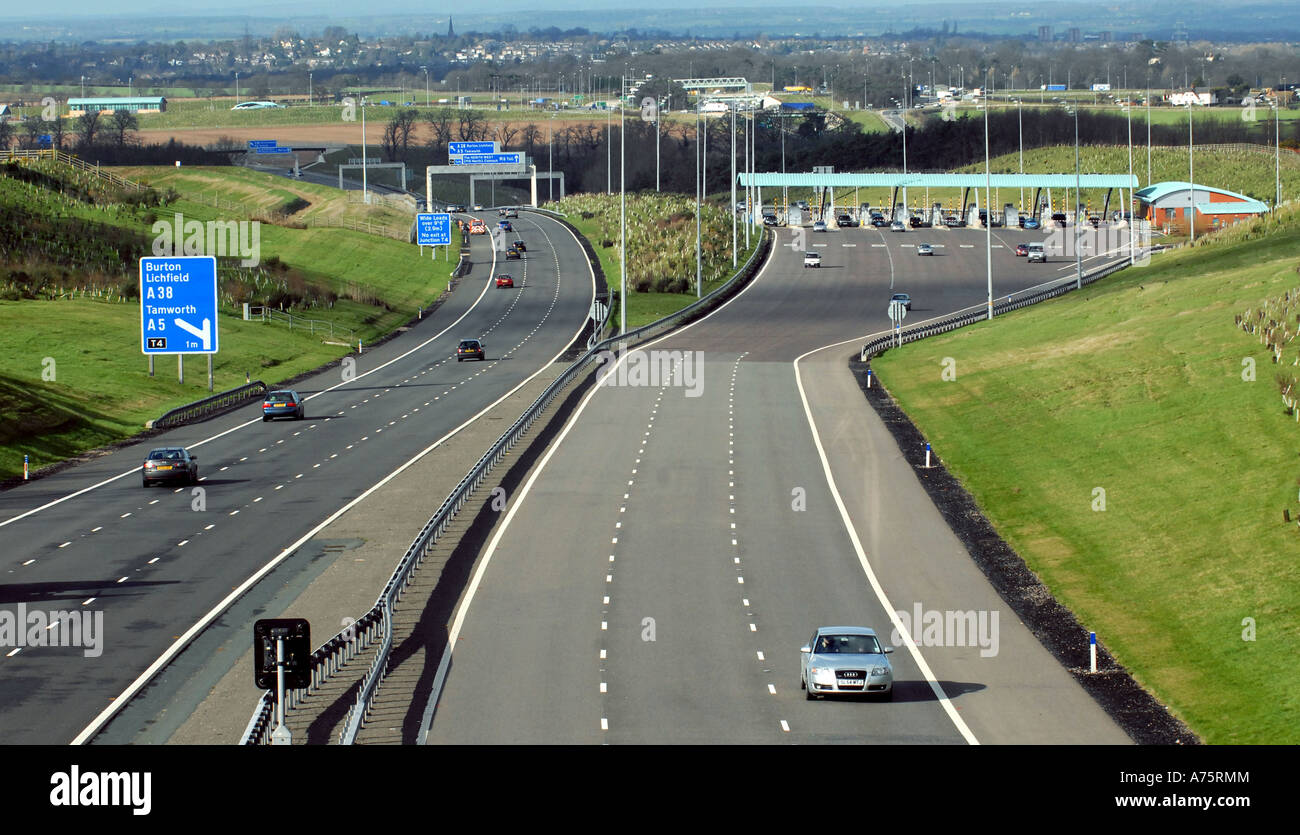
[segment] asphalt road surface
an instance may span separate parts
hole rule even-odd
[[[427,733],[427,743],[827,743],[1124,742],[1128,739],[1017,620],[952,536],[852,381],[845,363],[869,334],[888,329],[887,306],[891,292],[909,292],[915,301],[906,325],[986,302],[985,233],[981,230],[928,230],[900,233],[861,228],[795,238],[795,230],[781,229],[774,253],[750,288],[713,315],[648,347],[645,378],[632,370],[593,390],[518,495],[510,497],[505,523],[486,550],[452,629],[453,653]],[[799,647],[823,625],[871,625],[892,646],[896,696],[889,703],[850,699],[807,701],[800,688]],[[1013,244],[1048,234],[995,229],[994,271],[996,295],[1070,277],[1059,259],[1032,266],[1014,255]],[[910,643],[894,632],[894,612],[920,605],[923,624],[935,610],[945,626],[929,635],[917,624]],[[951,613],[973,613],[972,630],[958,634]],[[802,268],[805,248],[823,252],[822,268]],[[917,242],[942,244],[933,257],[916,256]]]
[[[298,544],[386,477],[552,362],[584,328],[596,288],[586,257],[573,235],[554,219],[529,214],[515,222],[517,233],[530,246],[523,261],[492,262],[489,237],[473,238],[475,269],[436,312],[402,335],[358,357],[350,380],[337,367],[295,385],[306,398],[306,420],[261,422],[260,401],[218,419],[178,429],[0,494],[0,535],[4,540],[0,609],[103,613],[102,652],[90,658],[81,647],[28,646],[0,649],[0,743],[69,743],[204,616],[278,556],[292,563]],[[199,456],[201,487],[141,487],[139,467],[149,447],[183,445]],[[456,343],[467,336],[484,339],[486,361],[456,362]],[[515,289],[496,289],[492,267],[515,276]],[[218,622],[210,628],[251,631],[251,624]],[[430,280],[442,283],[446,274],[441,261]]]

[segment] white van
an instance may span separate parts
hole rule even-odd
[[[1047,256],[1044,243],[1040,242],[1032,242],[1027,245],[1027,259],[1029,263],[1037,262],[1047,263]]]

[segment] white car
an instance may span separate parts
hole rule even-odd
[[[902,232],[906,231],[906,227],[902,220],[894,220],[891,225],[891,231],[898,232]]]
[[[934,252],[932,244],[924,243],[922,244],[918,244],[916,252],[919,255],[933,256]]]
[[[813,223],[812,231],[817,232],[827,232],[827,226],[825,222],[819,220]]]
[[[812,252],[805,252],[803,264],[805,268],[810,267],[821,267],[821,254],[814,251]]]

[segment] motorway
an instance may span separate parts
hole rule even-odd
[[[0,494],[0,535],[5,541],[0,609],[102,611],[104,628],[102,655],[88,658],[78,647],[20,647],[0,655],[0,742],[54,744],[72,741],[190,631],[197,634],[205,614],[217,615],[224,600],[277,560],[292,568],[303,544],[328,521],[559,357],[584,329],[596,289],[588,261],[575,237],[557,221],[536,214],[515,220],[516,235],[530,246],[522,262],[495,262],[488,236],[472,238],[475,268],[437,310],[403,334],[356,358],[354,377],[335,367],[294,385],[306,398],[306,420],[261,422],[260,401],[213,420],[173,430]],[[149,447],[183,445],[199,456],[201,488],[140,487],[140,463]],[[458,363],[454,355],[458,340],[483,338],[486,361]],[[251,624],[217,621],[210,628],[251,635]],[[495,289],[491,275],[506,271],[515,277],[516,289]],[[440,261],[429,278],[435,288],[446,279]],[[430,514],[444,496],[429,495]]]
[[[645,348],[663,352],[673,377],[593,389],[518,494],[481,559],[450,632],[453,652],[427,732],[426,743],[1123,743],[1129,739],[1034,638],[992,589],[926,497],[908,462],[865,402],[846,366],[868,334],[886,330],[889,293],[908,292],[915,302],[907,324],[985,302],[984,231],[936,229],[899,233],[863,228],[806,235],[806,243],[824,254],[821,269],[805,269],[791,229],[778,229],[779,245],[752,285],[710,316]],[[806,701],[800,689],[799,650],[817,626],[872,625],[896,650],[894,701]],[[999,614],[996,644],[914,632],[910,643],[891,636],[891,611],[923,609]],[[1032,266],[1013,254],[1014,243],[1044,239],[1047,233],[995,229],[994,272],[997,295],[1072,276],[1060,259]],[[916,242],[943,244],[935,257],[917,257]],[[1089,257],[1085,269],[1111,260]]]

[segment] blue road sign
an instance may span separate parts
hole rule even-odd
[[[181,257],[144,257],[140,259],[141,345],[143,354],[215,354],[218,350],[217,315],[218,292],[215,256],[185,256]]]
[[[416,215],[417,245],[440,245],[449,246],[451,242],[451,215],[447,213],[420,213]]]
[[[508,152],[506,153],[464,154],[457,160],[453,160],[453,164],[473,165],[478,164],[499,165],[524,164],[524,152]]]
[[[273,148],[277,146],[277,140],[249,140],[247,144],[250,149],[256,150],[266,148]]]
[[[449,156],[454,157],[466,154],[494,154],[499,150],[496,141],[453,141],[449,143]]]
[[[257,154],[287,154],[291,153],[293,149],[290,147],[276,146],[278,147],[265,147],[254,149]]]

